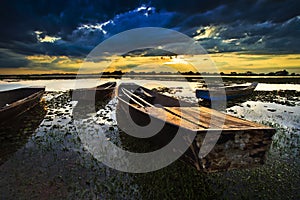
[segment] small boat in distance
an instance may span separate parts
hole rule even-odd
[[[70,90],[70,93],[72,100],[79,101],[90,101],[94,100],[97,101],[101,101],[109,98],[112,96],[116,86],[116,82],[108,82],[101,85],[95,87],[89,88],[79,88],[81,89]]]
[[[259,83],[255,82],[250,85],[238,85],[222,87],[216,88],[218,87],[210,88],[211,89],[206,88],[200,89],[196,89],[196,96],[197,98],[201,98],[205,100],[216,101],[224,100],[224,92],[225,90],[227,100],[230,100],[246,96],[252,93],[258,84]],[[223,89],[223,93],[221,92]]]
[[[1,91],[0,94],[0,123],[7,121],[10,119],[22,114],[23,113],[29,110],[37,105],[40,101],[43,94],[45,90],[45,87],[24,87],[26,88],[21,88],[5,91]]]
[[[145,138],[151,143],[161,148],[170,143],[180,130],[184,132],[182,141],[193,141],[186,144],[191,144],[181,157],[182,160],[190,164],[200,171],[206,172],[221,171],[238,168],[247,168],[263,164],[265,159],[265,155],[270,146],[275,129],[259,124],[228,115],[209,108],[203,107],[176,99],[135,84],[123,83],[118,88],[117,121],[119,127],[130,135],[135,134],[142,134],[141,139],[143,142]],[[200,149],[207,134],[213,134],[222,132],[217,142],[207,156],[199,158]],[[147,126],[154,122],[156,127],[163,127],[153,136],[154,130],[146,129],[142,126]],[[141,126],[143,131],[136,129],[137,125]],[[182,152],[182,149],[175,149],[174,152]],[[190,136],[188,135],[193,135],[191,138],[185,138]],[[222,119],[224,123],[219,123]],[[196,137],[194,137],[193,133],[196,133]]]

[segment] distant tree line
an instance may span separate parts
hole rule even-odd
[[[274,72],[264,73],[256,73],[249,71],[242,73],[232,72],[228,74],[226,74],[222,72],[219,74],[223,75],[227,75],[231,76],[229,75],[236,76],[290,76],[288,75],[293,76],[300,75],[300,74],[293,73],[289,73],[288,71],[284,69],[284,70]]]
[[[179,72],[157,72],[153,71],[147,72],[140,72],[130,71],[125,73],[120,70],[116,70],[118,71],[108,72],[103,72],[102,75],[117,75],[121,76],[125,74],[128,75],[174,75],[178,74],[185,75],[218,75],[218,73],[203,72],[192,72],[194,71],[183,72],[177,71]],[[299,76],[300,74],[293,73],[289,73],[288,71],[284,69],[284,70],[274,72],[264,73],[256,73],[249,71],[243,72],[237,73],[239,72],[233,72],[227,73],[221,72],[219,73],[220,75],[231,76],[290,76]]]

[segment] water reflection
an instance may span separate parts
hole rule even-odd
[[[11,119],[1,124],[0,131],[0,142],[1,146],[0,161],[0,165],[4,163],[8,158],[20,148],[25,145],[30,137],[42,121],[46,113],[45,104],[43,101],[38,104],[33,108],[19,116]]]

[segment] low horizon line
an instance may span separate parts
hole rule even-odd
[[[174,75],[178,74],[187,75],[225,75],[236,76],[240,75],[247,76],[260,76],[258,75],[267,76],[277,75],[280,76],[299,76],[300,74],[300,73],[296,73],[294,72],[290,73],[285,69],[281,70],[272,72],[251,72],[253,71],[237,72],[233,71],[228,73],[222,72],[217,73],[205,72],[182,71],[174,72],[157,72],[153,71],[149,72],[150,71],[140,72],[136,72],[132,71],[124,72],[121,70],[110,71],[106,72],[96,73],[80,73],[80,74],[72,72],[68,73],[69,72],[53,73],[42,73],[22,74],[0,74],[0,77],[11,76],[39,76],[60,75],[73,75],[71,76],[80,75],[107,75],[111,76],[130,75]],[[280,74],[283,73],[285,74]]]

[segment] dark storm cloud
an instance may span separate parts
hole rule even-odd
[[[235,20],[243,20],[255,22],[271,21],[278,22],[283,22],[298,15],[299,15],[299,8],[300,4],[299,1],[291,0],[255,0],[251,1],[247,0],[230,0],[226,1],[216,0],[203,0],[199,1],[191,0],[171,0],[173,1],[165,0],[154,0],[151,5],[152,5],[163,10],[174,12],[178,12],[188,16],[199,14],[207,18],[202,20],[205,22],[212,23],[218,23],[231,22]]]
[[[12,0],[3,0],[0,8],[1,16],[1,26],[6,28],[1,30],[0,40],[3,42],[13,41],[18,40],[32,42],[36,40],[32,32],[36,30],[45,31],[47,34],[64,36],[70,34],[80,23],[93,23],[110,19],[116,14],[127,11],[138,6],[140,1],[106,0],[63,0],[65,1],[57,0],[53,0],[49,1],[45,0],[41,0],[37,1],[33,0],[26,1]]]
[[[37,1],[33,0],[24,1],[12,0],[3,0],[0,9],[1,16],[0,21],[1,28],[0,37],[0,48],[2,48],[1,66],[18,66],[26,64],[26,59],[22,56],[31,55],[60,55],[75,56],[84,58],[95,46],[108,37],[123,31],[134,28],[152,26],[174,29],[194,37],[205,34],[207,30],[199,31],[204,27],[214,27],[214,31],[209,37],[198,40],[204,47],[212,51],[245,51],[300,52],[300,46],[298,40],[300,22],[299,18],[300,2],[293,0],[258,0],[254,1],[234,0],[225,1],[215,0],[204,0],[200,1],[190,0],[154,0],[150,1],[144,0],[63,0],[54,0],[50,1],[42,0]]]
[[[27,66],[30,62],[26,59],[24,55],[16,53],[10,50],[6,49],[0,48],[0,68],[10,68],[23,67]]]
[[[263,23],[250,24],[249,22],[238,23],[234,23],[222,25],[213,26],[214,30],[209,38],[200,38],[199,40],[202,45],[208,49],[212,49],[216,46],[218,51],[249,51],[263,53],[300,53],[300,41],[298,40],[298,36],[300,33],[300,17],[298,16],[282,23],[265,22]],[[199,33],[198,36],[204,35],[207,30],[202,29],[205,31]]]

